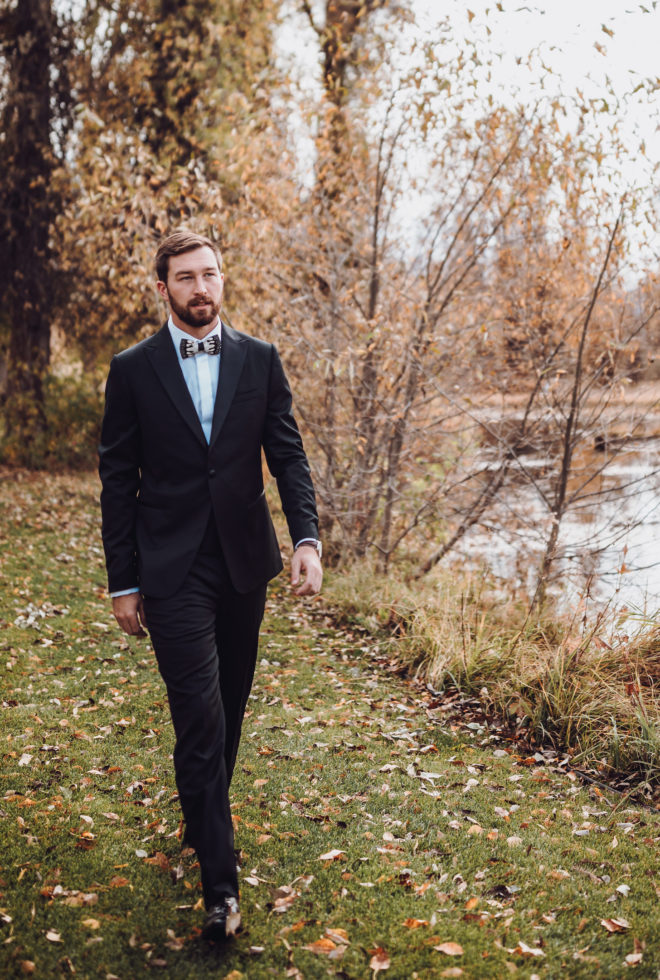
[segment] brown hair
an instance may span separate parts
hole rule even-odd
[[[222,257],[218,245],[208,238],[184,229],[179,229],[160,241],[157,251],[155,261],[156,273],[159,281],[167,282],[169,267],[169,258],[202,247],[208,247],[215,253],[219,271],[222,271]]]

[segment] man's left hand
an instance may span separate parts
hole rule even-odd
[[[317,594],[321,589],[323,574],[321,562],[314,546],[301,545],[293,554],[291,565],[291,583],[293,587],[300,585],[295,591],[296,595],[302,596]]]

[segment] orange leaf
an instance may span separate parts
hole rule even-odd
[[[321,937],[321,938],[307,945],[304,948],[314,953],[322,955],[328,955],[336,948],[336,944],[330,939],[326,937]]]
[[[407,918],[403,924],[406,928],[412,929],[416,929],[424,926],[428,926],[429,924],[428,920],[423,920],[415,918]]]

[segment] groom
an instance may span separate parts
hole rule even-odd
[[[282,561],[263,487],[262,451],[277,485],[294,548],[290,579],[299,596],[318,593],[322,579],[317,513],[310,471],[292,409],[291,393],[275,346],[233,330],[219,319],[224,283],[221,255],[211,240],[184,230],[162,239],[156,254],[157,289],[170,308],[169,319],[158,333],[113,357],[106,387],[106,404],[100,447],[102,530],[113,611],[120,627],[129,635],[144,636],[148,628],[160,672],[166,685],[175,735],[174,766],[188,842],[197,851],[207,914],[201,935],[217,941],[234,934],[239,926],[238,883],[228,791],[239,743],[242,720],[253,678],[268,580],[282,571]]]

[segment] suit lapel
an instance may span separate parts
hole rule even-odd
[[[238,382],[243,366],[247,350],[247,345],[244,339],[223,322],[222,327],[222,345],[220,370],[218,386],[214,409],[210,446],[214,444],[224,423],[236,390]]]
[[[159,381],[174,404],[196,437],[206,446],[206,441],[201,424],[180,367],[167,324],[146,343],[143,349],[156,373]]]

